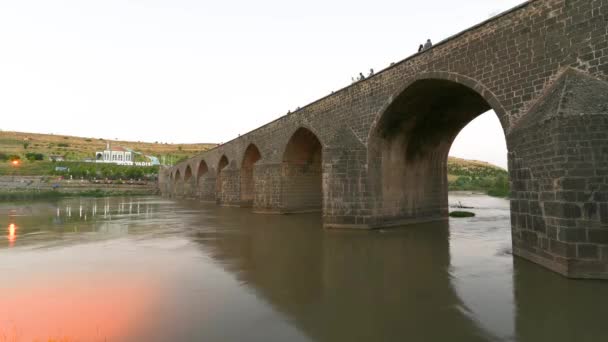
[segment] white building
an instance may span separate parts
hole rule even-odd
[[[114,163],[119,164],[132,165],[134,160],[132,151],[121,147],[112,147],[110,143],[108,143],[106,149],[103,151],[97,151],[95,157],[95,161],[101,163]]]

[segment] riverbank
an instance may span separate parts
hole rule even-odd
[[[129,196],[142,195],[154,195],[158,193],[157,183],[154,181],[98,181],[61,179],[61,177],[37,176],[0,176],[0,201],[30,200],[35,199],[46,199],[79,196],[84,197]]]

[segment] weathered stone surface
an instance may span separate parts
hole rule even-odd
[[[514,253],[568,276],[608,278],[606,256],[608,217],[608,0],[535,0],[524,4],[437,44],[433,48],[414,55],[364,80],[347,87],[220,146],[173,167],[159,181],[163,193],[176,196],[199,196],[203,199],[215,198],[221,205],[250,205],[258,212],[289,212],[321,209],[325,227],[370,228],[447,218],[447,154],[454,138],[465,125],[485,111],[493,109],[501,122],[507,141],[511,190],[513,246]],[[259,154],[256,158],[246,157],[252,145]]]

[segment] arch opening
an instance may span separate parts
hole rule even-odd
[[[447,163],[449,151],[456,136],[467,124],[480,115],[492,109],[491,105],[477,92],[465,85],[451,81],[439,79],[423,79],[414,82],[400,94],[395,99],[382,114],[378,123],[371,133],[368,147],[371,178],[374,182],[375,193],[379,195],[376,204],[379,224],[403,221],[418,221],[447,218],[448,213],[448,176]]]
[[[207,163],[203,160],[201,160],[198,165],[197,172],[196,180],[197,184],[200,184],[201,180],[201,178],[205,176],[208,172],[209,171],[208,168]]]
[[[292,136],[287,144],[282,160],[281,173],[281,207],[283,212],[297,212],[320,211],[322,207],[323,198],[322,189],[322,145],[316,134],[305,128],[299,128]]]
[[[261,159],[261,155],[258,148],[254,144],[250,144],[247,148],[244,154],[243,159],[241,166],[241,172],[240,179],[241,185],[240,187],[241,203],[242,206],[251,206],[253,203],[255,194],[255,190],[254,169],[255,163]]]
[[[191,165],[188,165],[185,170],[184,175],[184,188],[183,195],[188,196],[192,193],[193,189],[193,185],[192,170],[190,166]]]
[[[177,195],[181,195],[182,193],[182,180],[180,170],[177,170],[174,175],[174,182],[173,180],[174,188],[174,194]]]
[[[211,201],[215,200],[215,180],[210,172],[207,164],[205,160],[201,160],[198,164],[196,176],[196,186],[199,196],[201,200]]]
[[[229,163],[228,159],[224,154],[220,159],[218,163],[217,172],[216,188],[217,198],[219,199],[221,196],[223,188],[222,176],[222,172],[226,167]]]

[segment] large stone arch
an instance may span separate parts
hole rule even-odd
[[[425,80],[441,80],[454,82],[469,88],[479,94],[495,112],[503,128],[504,133],[508,135],[508,130],[510,126],[510,116],[508,112],[498,99],[496,95],[487,87],[480,82],[470,77],[452,72],[438,71],[432,72],[421,72],[410,78],[391,95],[375,114],[368,132],[367,141],[373,136],[381,119],[389,108],[393,105],[398,96],[402,94],[415,83]]]
[[[453,141],[457,135],[468,123],[481,114],[493,109],[505,129],[508,119],[503,107],[493,94],[482,85],[471,78],[451,73],[436,72],[418,75],[402,87],[379,112],[371,127],[368,137],[368,168],[370,183],[370,188],[375,196],[373,209],[374,221],[372,225],[379,226],[447,218],[448,211],[447,192],[447,156]]]
[[[241,206],[252,206],[255,196],[254,166],[262,157],[262,156],[258,148],[255,144],[251,143],[245,150],[241,163],[240,174],[240,186]]]
[[[286,213],[297,212],[320,211],[322,207],[323,199],[322,165],[323,157],[323,146],[317,134],[305,127],[299,127],[291,136],[286,145],[282,156],[281,169],[281,211]]]

